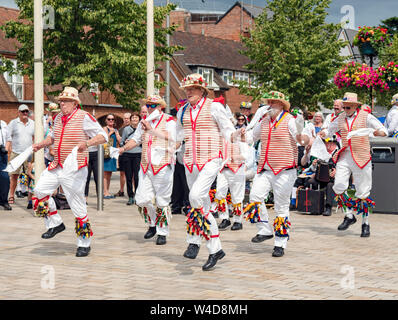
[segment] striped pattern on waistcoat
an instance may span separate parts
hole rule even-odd
[[[235,173],[239,170],[240,167],[244,164],[244,160],[241,154],[240,148],[238,143],[233,143],[229,142],[224,139],[223,138],[224,146],[224,159],[228,159],[225,165],[221,170],[220,172],[221,172],[227,167]]]
[[[49,164],[48,169],[49,170],[55,169],[58,165],[62,166],[67,157],[75,146],[82,141],[86,141],[89,139],[83,129],[83,122],[86,114],[88,113],[80,109],[76,109],[63,125],[62,120],[62,114],[59,114],[54,121],[54,160]],[[83,151],[85,152],[78,152],[77,155],[78,167],[79,169],[87,165],[88,150]]]
[[[153,148],[158,147],[167,150],[169,146],[168,144],[168,140],[153,136],[147,133],[147,131],[143,131],[142,138],[141,168],[142,168],[144,174],[146,173],[150,165],[152,169],[153,174],[157,174],[160,170],[171,163],[170,153],[166,151],[165,152],[161,161],[158,165],[153,165],[151,158],[151,152]],[[169,117],[163,113],[160,118],[155,128],[157,131],[161,132],[166,135],[168,135],[168,131],[166,129],[166,124],[170,117]]]
[[[348,133],[362,128],[367,128],[367,119],[368,113],[360,109],[351,124],[350,128],[344,112],[342,115],[341,113],[337,120],[340,134],[341,134],[341,138],[342,146],[341,150],[333,156],[333,160],[336,164],[341,153],[349,147],[351,154],[354,161],[361,169],[365,167],[371,160],[369,136],[355,136],[348,140],[347,139]]]
[[[195,164],[200,172],[206,163],[217,158],[223,158],[222,152],[223,146],[221,133],[217,124],[211,115],[211,105],[213,100],[205,97],[196,117],[196,119],[193,119],[191,107],[189,111],[184,113],[183,121],[185,144],[184,162],[190,173],[192,171]]]
[[[298,151],[296,140],[291,135],[289,131],[288,124],[289,120],[294,117],[290,114],[285,112],[281,117],[279,121],[273,124],[271,122],[268,116],[264,118],[261,124],[261,134],[260,138],[261,144],[261,151],[258,169],[257,172],[259,173],[264,169],[265,163],[269,166],[275,175],[279,174],[282,170],[296,167],[297,163]]]

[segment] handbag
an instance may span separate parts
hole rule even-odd
[[[329,164],[326,162],[322,161],[318,161],[316,170],[315,174],[315,178],[317,181],[324,182],[326,183],[330,181],[329,170]]]
[[[104,143],[103,145],[104,151],[104,159],[109,159],[110,157],[110,147],[108,143]]]

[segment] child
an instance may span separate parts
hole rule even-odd
[[[32,209],[33,207],[32,200],[32,196],[34,189],[35,184],[34,177],[34,162],[32,158],[32,162],[28,162],[28,166],[27,175],[29,177],[28,196],[28,204],[27,209]]]

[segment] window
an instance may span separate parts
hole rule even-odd
[[[5,78],[12,91],[18,100],[23,100],[23,76],[20,74],[10,74],[9,72],[5,72],[4,74],[4,78]],[[11,60],[13,64],[14,68],[15,71],[17,67],[17,61],[15,60]]]
[[[197,73],[201,75],[206,83],[207,83],[209,87],[212,87],[213,85],[213,69],[208,68],[198,67],[197,69]]]
[[[229,85],[233,85],[233,71],[229,70],[223,70],[222,77],[223,80]]]
[[[249,81],[249,73],[236,71],[235,74],[235,80],[242,81],[250,82]]]
[[[250,75],[249,79],[250,81],[250,87],[257,87],[258,85],[258,81],[256,76],[254,75]]]

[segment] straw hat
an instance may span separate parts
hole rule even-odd
[[[77,89],[73,87],[65,87],[63,91],[61,93],[57,98],[58,101],[67,100],[72,100],[78,102],[80,105],[81,101],[79,97],[79,94]]]
[[[265,93],[261,98],[261,101],[267,104],[269,104],[269,101],[279,101],[283,103],[285,112],[286,111],[289,111],[290,107],[289,97],[284,95],[283,93],[276,91],[270,91],[269,93]]]
[[[167,107],[166,103],[164,99],[158,95],[149,95],[145,100],[145,104],[155,104],[160,105],[165,108]]]
[[[352,106],[352,105],[357,106],[363,105],[362,104],[362,103],[358,101],[358,97],[356,93],[346,92],[342,100],[343,100],[343,105]]]
[[[208,85],[200,74],[196,73],[188,75],[181,81],[181,84],[180,89],[184,89],[188,87],[199,87],[205,89],[208,94],[209,90],[207,87]]]
[[[391,104],[394,105],[398,105],[398,93],[396,94],[392,97]]]
[[[61,111],[58,105],[58,104],[51,102],[47,108],[46,107],[46,111],[51,112],[59,112]]]

